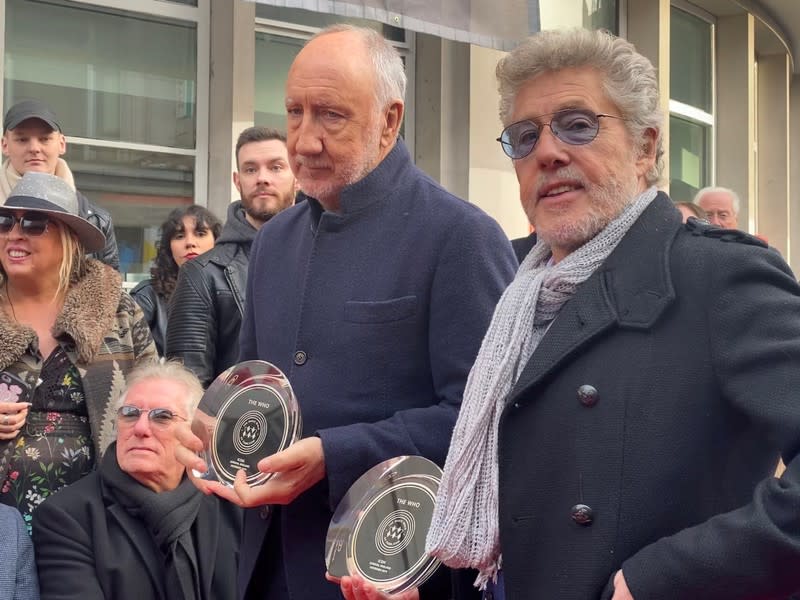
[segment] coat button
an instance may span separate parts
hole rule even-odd
[[[587,407],[592,407],[596,405],[599,399],[599,394],[596,388],[588,384],[584,384],[579,387],[577,391],[577,396],[581,404]]]
[[[263,506],[259,509],[259,517],[263,520],[267,520],[270,516],[270,507],[267,505]]]
[[[587,505],[583,504],[576,504],[571,509],[571,518],[577,525],[588,526],[593,522],[593,509]]]
[[[305,364],[307,360],[307,353],[301,350],[294,353],[294,363],[299,366]]]

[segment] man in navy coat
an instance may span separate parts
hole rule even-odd
[[[666,194],[657,191],[662,123],[655,69],[629,42],[597,30],[541,32],[521,44],[498,64],[502,148],[514,162],[524,208],[536,231],[536,240],[497,307],[470,377],[453,435],[427,548],[451,566],[476,568],[487,598],[582,600],[731,600],[785,598],[800,588],[800,285],[779,255],[753,236],[690,219],[686,225]],[[780,456],[787,466],[780,477],[773,476]]]
[[[305,438],[284,451],[260,462],[259,469],[280,474],[262,486],[249,488],[241,480],[233,495],[215,486],[214,490],[247,507],[240,570],[240,590],[247,599],[333,600],[341,597],[340,588],[325,580],[324,541],[331,514],[353,481],[380,461],[400,455],[422,455],[442,465],[468,373],[495,305],[517,267],[510,244],[496,222],[475,206],[456,198],[416,168],[398,135],[404,112],[405,75],[400,57],[389,43],[372,30],[337,25],[318,34],[300,51],[288,74],[286,93],[288,153],[305,201],[276,216],[260,230],[252,248],[239,359],[264,359],[285,371],[300,402]]]

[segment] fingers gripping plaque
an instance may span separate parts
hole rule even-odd
[[[432,462],[417,456],[404,456],[388,460],[372,468],[355,482],[337,508],[331,521],[326,542],[326,564],[329,573],[337,577],[358,574],[386,593],[396,593],[421,585],[439,567],[439,561],[425,554],[425,541],[432,517],[442,471]]]
[[[259,472],[257,465],[261,459],[285,449],[301,437],[302,424],[298,403],[290,384],[282,371],[270,363],[262,361],[245,361],[234,366],[219,375],[206,391],[201,401],[192,425],[193,430],[204,443],[202,457],[208,466],[208,472],[194,474],[203,479],[217,481],[232,487],[238,470],[244,470],[248,485],[261,485],[270,478],[272,474]]]

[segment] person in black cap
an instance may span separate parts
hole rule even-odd
[[[24,173],[31,171],[48,173],[59,177],[75,188],[73,175],[67,164],[61,157],[66,152],[66,141],[56,116],[48,106],[37,100],[24,100],[13,105],[6,113],[3,124],[2,151],[7,158],[0,169],[0,204],[4,203],[14,185]],[[81,215],[101,230],[106,238],[103,247],[90,255],[119,270],[119,255],[111,216],[107,211],[93,204],[79,191],[77,195]]]
[[[80,214],[76,193],[66,181],[48,173],[26,172],[0,208],[0,503],[17,507],[30,527],[32,511],[47,497],[90,472],[114,437],[115,407],[127,374],[136,365],[157,360],[156,349],[141,309],[122,288],[120,273],[85,254],[102,249],[105,239],[101,231]]]

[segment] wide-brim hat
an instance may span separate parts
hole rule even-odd
[[[46,173],[36,172],[26,172],[11,191],[3,207],[8,209],[37,211],[45,214],[50,218],[66,225],[76,234],[86,252],[95,252],[104,248],[106,240],[102,231],[80,215],[79,205],[76,191],[63,179]]]

